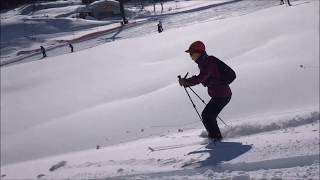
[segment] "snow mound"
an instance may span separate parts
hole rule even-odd
[[[265,132],[279,130],[281,129],[286,130],[289,128],[295,127],[303,125],[316,123],[320,119],[319,116],[320,116],[319,112],[312,112],[307,115],[297,116],[293,118],[290,118],[282,120],[264,120],[265,124],[260,122],[264,122],[260,120],[259,123],[257,121],[249,122],[225,128],[222,133],[224,137],[229,138],[243,136],[251,135]]]

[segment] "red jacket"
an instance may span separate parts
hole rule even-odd
[[[219,84],[211,85],[211,82],[209,86],[208,86],[209,82],[215,81],[219,81],[220,77],[220,72],[219,72],[217,64],[215,62],[216,57],[212,56],[208,56],[207,54],[203,54],[196,62],[197,63],[200,70],[200,71],[199,75],[186,79],[186,81],[190,87],[201,83],[203,86],[208,87],[208,92],[209,96],[212,97],[231,97],[232,95],[231,89],[230,89],[229,85],[225,85]]]

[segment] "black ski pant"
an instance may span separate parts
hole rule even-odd
[[[291,6],[290,0],[287,0],[288,5]]]
[[[284,4],[284,0],[280,0],[280,5],[283,5]],[[290,0],[286,0],[288,5],[291,6]]]
[[[280,5],[283,5],[284,4],[284,0],[280,0]]]
[[[203,123],[208,133],[208,136],[209,138],[220,139],[218,140],[222,139],[222,136],[219,128],[217,123],[217,119],[218,115],[222,110],[229,102],[231,99],[231,97],[221,97],[217,98],[212,98],[209,102],[204,109],[202,113],[202,117]]]

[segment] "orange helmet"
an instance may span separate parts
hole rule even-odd
[[[201,53],[205,52],[205,46],[203,42],[199,41],[197,41],[193,42],[190,46],[189,49],[184,52],[191,53],[189,52],[194,53]]]

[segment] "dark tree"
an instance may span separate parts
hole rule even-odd
[[[162,0],[160,1],[161,7],[161,13],[162,13],[164,9],[163,6],[163,1]]]
[[[124,4],[123,0],[119,0],[120,8],[121,15],[123,20],[123,24],[128,24],[128,21],[125,16]]]
[[[139,0],[141,7],[141,9],[144,9],[143,0]]]
[[[37,2],[39,0],[1,0],[0,2],[0,6],[1,10],[4,9],[10,9],[19,7],[20,5],[27,4],[32,4]],[[57,1],[55,0],[41,0],[44,1]]]
[[[86,5],[91,3],[95,1],[93,0],[81,0],[82,2],[82,4]]]

